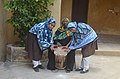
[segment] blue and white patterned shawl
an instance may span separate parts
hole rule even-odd
[[[29,32],[34,34],[37,35],[38,41],[39,46],[41,50],[44,50],[51,46],[53,44],[52,35],[52,29],[51,31],[48,27],[49,24],[55,22],[53,23],[57,22],[54,20],[56,19],[50,18],[44,22],[36,24],[29,30]]]
[[[71,46],[70,44],[69,49],[73,50],[71,49],[77,49],[81,48],[86,45],[95,40],[97,36],[96,32],[87,24],[83,23],[79,23],[77,24],[74,22],[72,22],[68,24],[69,29],[70,28],[74,27],[72,28],[76,28],[76,32],[73,34],[72,39]]]

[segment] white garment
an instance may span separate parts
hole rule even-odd
[[[39,59],[38,64],[38,65],[42,65],[41,61]]]
[[[89,70],[89,61],[90,57],[91,56],[82,58],[81,64],[81,68],[83,68],[83,71]]]
[[[32,60],[33,66],[33,68],[37,67],[37,66],[42,64],[39,59],[39,61]]]

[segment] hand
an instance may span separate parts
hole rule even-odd
[[[57,43],[58,47],[62,46],[58,41]]]
[[[53,52],[58,46],[59,45],[54,45],[54,43],[50,48]]]
[[[50,48],[52,51],[55,50],[54,46],[56,45],[52,45]]]
[[[68,47],[66,46],[62,46],[62,49],[68,49]]]
[[[68,48],[64,50],[64,52],[68,52],[72,51]]]

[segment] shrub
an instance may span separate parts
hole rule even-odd
[[[47,8],[52,5],[53,5],[53,1],[55,0],[5,0],[5,4],[4,5],[5,9],[11,12],[12,14],[11,18],[6,21],[11,24],[14,28],[14,33],[18,35],[19,39],[19,41],[18,41],[20,46],[25,46],[25,42],[28,31],[35,23],[41,22],[45,20],[51,16],[51,11]]]

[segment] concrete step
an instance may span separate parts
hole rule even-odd
[[[108,56],[120,56],[120,44],[117,44],[113,43],[115,44],[109,43],[98,43],[98,48],[99,46],[98,51],[97,49],[95,54],[98,55],[102,55],[105,56],[103,55]]]
[[[115,44],[109,43],[98,43],[98,51],[97,49],[95,55],[109,56],[120,56],[120,44],[117,44],[113,43]],[[80,53],[81,49],[79,49],[75,52],[78,54]]]

